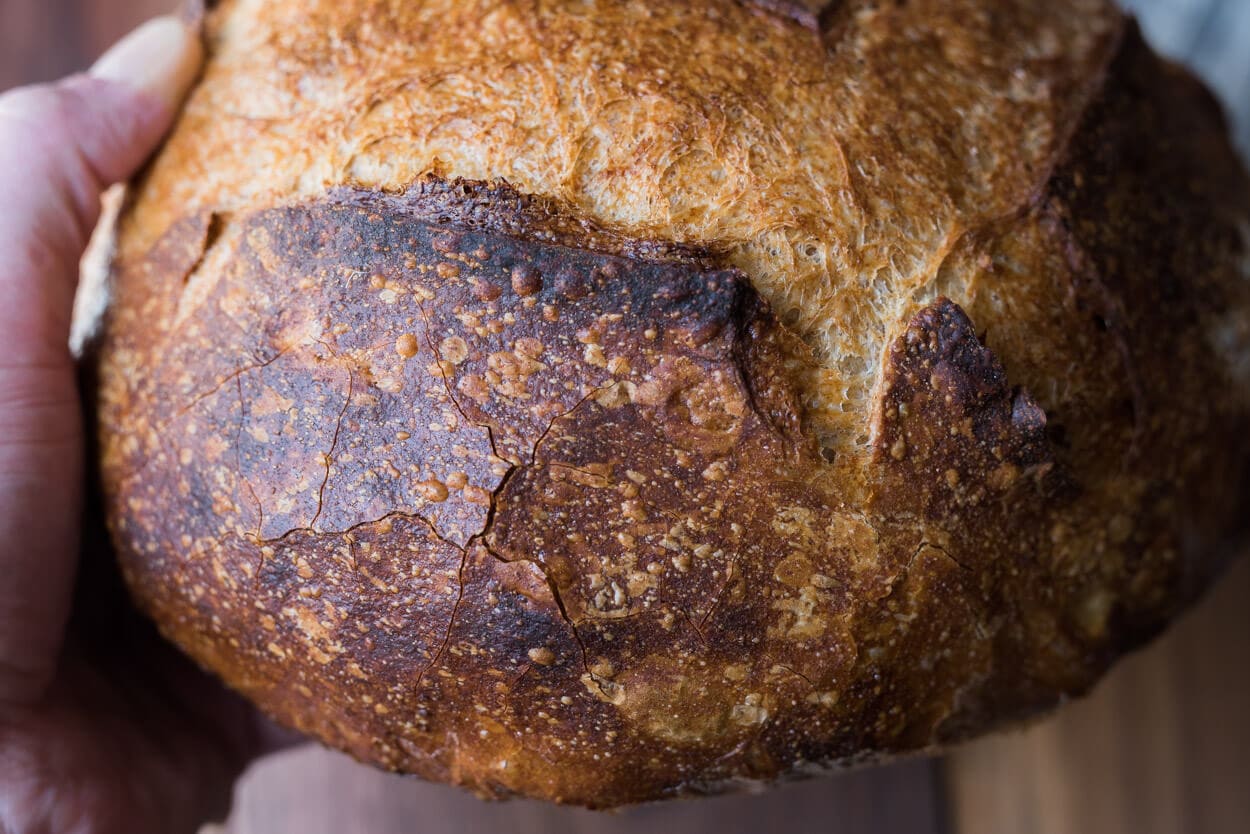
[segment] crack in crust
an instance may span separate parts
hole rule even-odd
[[[700,653],[743,657],[744,641],[769,628],[774,649],[758,656],[770,704],[791,686],[826,680],[839,663],[812,670],[796,655],[847,602],[850,563],[831,553],[824,568],[783,568],[789,581],[822,583],[784,606],[743,593],[773,571],[743,528],[771,524],[778,513],[812,527],[831,504],[812,483],[823,464],[802,429],[801,410],[784,364],[794,343],[742,276],[685,261],[629,259],[501,233],[480,217],[463,229],[429,207],[427,183],[411,195],[352,197],[237,216],[224,279],[206,296],[154,377],[137,380],[129,396],[152,403],[151,424],[175,440],[150,456],[143,479],[118,478],[117,524],[128,561],[158,551],[170,560],[190,540],[204,569],[171,571],[146,603],[157,612],[194,598],[200,613],[226,607],[241,589],[279,600],[256,610],[288,612],[289,629],[264,619],[253,629],[275,636],[252,657],[266,673],[236,678],[225,659],[213,666],[291,723],[307,722],[295,694],[394,668],[393,643],[351,649],[335,622],[360,611],[364,640],[398,616],[367,587],[426,600],[409,682],[395,696],[405,711],[430,714],[425,735],[378,725],[374,739],[403,738],[407,747],[359,754],[421,772],[437,766],[437,738],[466,732],[456,710],[429,713],[430,704],[464,697],[448,690],[447,675],[469,680],[463,647],[498,639],[486,601],[508,593],[543,636],[510,660],[545,670],[515,678],[521,689],[536,681],[590,699],[576,710],[644,749],[648,736],[687,738],[677,725],[657,725],[637,736],[625,700],[626,690],[646,700],[663,697],[676,661]],[[202,352],[220,312],[233,332],[257,334],[234,349],[251,363],[213,350],[216,367],[200,367],[178,351]],[[757,497],[721,491],[721,483],[754,466],[789,472],[777,488]],[[376,542],[415,549],[414,579],[384,579],[378,575]],[[712,737],[758,736],[770,706],[748,704],[738,719],[718,725]],[[191,518],[155,518],[143,511],[171,491],[199,498]],[[339,590],[329,620],[289,601],[323,588],[327,576]],[[128,442],[145,428],[134,425],[115,440],[119,473],[150,444]],[[216,657],[212,627],[174,636],[203,657]],[[316,732],[356,751],[359,741],[322,725]],[[708,753],[691,750],[688,770],[703,771]],[[437,485],[425,475],[436,455],[445,455]],[[842,635],[824,651],[849,658]],[[256,299],[240,304],[235,286],[246,286]],[[694,635],[672,627],[678,616],[689,620]],[[318,666],[291,664],[301,650]],[[239,584],[228,578],[235,569],[253,573]],[[295,673],[303,683],[278,686]]]

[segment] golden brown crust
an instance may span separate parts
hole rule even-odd
[[[914,312],[905,303],[964,234],[1016,214],[1044,185],[1115,50],[1123,18],[1103,0],[1066,0],[1061,4],[1006,3],[989,12],[982,0],[913,0],[905,4],[847,0],[830,5],[823,34],[736,0],[664,4],[610,2],[589,15],[564,4],[511,4],[455,0],[393,5],[335,0],[228,0],[209,19],[213,60],[169,144],[144,184],[122,245],[137,256],[181,215],[313,199],[336,185],[398,191],[427,174],[488,182],[504,178],[523,194],[543,195],[601,226],[637,239],[679,241],[725,253],[726,263],[749,274],[761,293],[817,352],[822,362],[803,380],[809,417],[834,456],[867,455],[864,419],[872,411],[873,362],[896,327]]]
[[[1250,303],[1242,269],[1250,194],[1214,107],[1189,77],[1159,62],[1103,2],[836,4],[811,27],[756,3],[623,4],[587,18],[561,6],[488,15],[471,3],[455,5],[433,39],[422,11],[384,11],[364,3],[235,3],[211,15],[217,56],[184,119],[121,222],[110,312],[98,351],[102,477],[121,563],[136,598],[177,644],[276,717],[364,760],[479,790],[606,807],[932,747],[1036,712],[1088,687],[1115,657],[1156,631],[1210,579],[1242,526],[1250,381]],[[772,60],[774,77],[738,75],[717,58],[731,53],[741,67]],[[658,86],[623,93],[612,60]],[[282,57],[282,82],[260,77],[252,56]],[[541,146],[524,123],[525,106],[547,118]],[[434,114],[458,141],[448,145],[419,121]],[[504,74],[490,36],[515,46]],[[453,69],[462,54],[477,64],[471,81]],[[512,127],[490,121],[512,106]]]

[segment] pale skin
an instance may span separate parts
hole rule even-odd
[[[226,813],[234,778],[272,741],[264,725],[249,708],[182,659],[128,606],[98,532],[82,533],[85,498],[84,433],[76,366],[67,344],[80,256],[98,216],[101,190],[131,177],[160,143],[203,60],[198,35],[169,17],[147,24],[104,56],[89,73],[48,85],[15,89],[0,96],[0,315],[0,832],[20,834],[180,834]]]

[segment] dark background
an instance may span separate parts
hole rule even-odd
[[[1093,695],[1029,730],[970,744],[941,759],[919,760],[778,788],[766,794],[662,805],[604,816],[525,802],[487,805],[455,789],[384,775],[312,746],[258,764],[240,786],[234,816],[227,828],[233,834],[380,834],[499,831],[675,834],[785,831],[899,834],[1246,834],[1250,829],[1250,563],[1244,558],[1203,602],[1163,639],[1120,665]],[[169,10],[176,0],[0,0],[0,88],[53,78],[85,67],[96,54],[142,19]],[[1132,0],[1149,38],[1165,52],[1195,67],[1215,88],[1234,117],[1239,147],[1250,153],[1250,0]]]

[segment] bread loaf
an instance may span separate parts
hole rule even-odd
[[[133,597],[174,643],[277,720],[367,762],[499,796],[520,795],[604,808],[931,749],[1034,715],[1088,689],[1116,657],[1154,635],[1214,577],[1244,533],[1250,404],[1249,185],[1213,99],[1187,73],[1153,56],[1132,22],[1105,0],[838,0],[818,9],[787,2],[376,2],[372,0],[223,0],[206,16],[211,62],[165,147],[133,189],[116,227],[108,309],[93,349],[101,477],[114,543]]]

